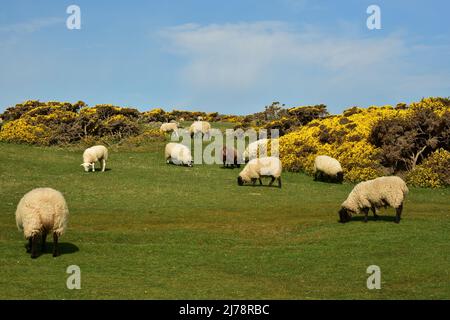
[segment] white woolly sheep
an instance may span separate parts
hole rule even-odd
[[[176,137],[178,137],[178,127],[177,123],[172,122],[170,123],[163,123],[160,128],[160,132],[164,133],[168,133],[173,132],[175,133]]]
[[[282,166],[281,162],[279,158],[273,157],[263,157],[261,158],[257,158],[249,161],[244,168],[240,173],[237,179],[238,185],[242,186],[244,183],[248,183],[252,182],[253,185],[255,185],[256,180],[259,180],[260,185],[262,185],[261,177],[270,176],[272,179],[269,184],[270,187],[276,179],[278,182],[278,187],[281,188],[281,178]]]
[[[37,254],[39,238],[42,238],[42,253],[45,249],[46,243],[46,237],[48,233],[53,233],[53,257],[59,256],[58,242],[58,238],[65,232],[68,221],[69,213],[67,205],[63,196],[60,192],[50,188],[38,188],[29,192],[23,196],[18,205],[15,213],[17,228],[23,232],[25,237],[28,240],[27,253],[31,253],[31,258],[37,258]]]
[[[320,155],[315,158],[314,165],[314,180],[319,180],[335,182],[342,183],[343,179],[343,171],[339,161],[331,157],[324,155]]]
[[[271,155],[273,156],[278,153],[277,147],[278,145],[278,139],[268,139],[264,138],[266,139],[261,139],[253,142],[249,144],[244,152],[243,156],[246,161],[254,159],[260,157],[264,157],[268,156],[269,148],[269,143],[271,143]]]
[[[196,121],[192,123],[189,129],[189,132],[192,138],[194,135],[201,134],[208,136],[210,132],[211,128],[211,126],[208,122],[204,121]]]
[[[190,167],[192,167],[192,156],[190,151],[189,148],[182,144],[178,143],[168,143],[165,148],[165,158],[167,163],[171,162],[176,165],[186,165]]]
[[[396,209],[396,215],[395,222],[398,223],[400,222],[403,206],[404,199],[408,192],[408,189],[405,182],[400,178],[396,176],[390,176],[386,177],[381,177],[363,182],[356,185],[351,192],[346,200],[342,204],[339,212],[340,222],[344,223],[350,221],[352,214],[361,213],[365,213],[364,222],[367,222],[369,210],[371,209],[376,220],[378,218],[377,209],[381,207],[386,207],[390,206]]]
[[[95,164],[97,161],[102,163],[102,172],[104,172],[106,167],[106,161],[108,158],[108,152],[107,148],[101,145],[97,145],[89,148],[84,151],[83,156],[83,163],[80,165],[84,167],[84,168],[86,172],[88,172],[91,166],[93,173],[95,170]]]

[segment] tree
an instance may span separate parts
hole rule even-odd
[[[382,149],[381,162],[385,167],[391,167],[394,171],[405,170],[411,170],[428,155],[435,150],[439,148],[444,148],[448,150],[450,143],[450,112],[448,111],[441,116],[427,109],[417,109],[412,111],[410,115],[402,118],[396,118],[382,119],[373,127],[369,138],[369,142]]]

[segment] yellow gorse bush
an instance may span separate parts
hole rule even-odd
[[[8,122],[4,124],[0,132],[0,140],[3,141],[22,143],[23,142],[33,144],[43,144],[47,146],[50,135],[50,133],[43,124],[30,125],[29,119],[21,119],[23,118]]]
[[[328,155],[339,160],[343,168],[346,181],[357,181],[375,178],[383,174],[383,169],[378,160],[379,150],[369,143],[367,139],[371,131],[372,126],[380,119],[386,117],[394,117],[402,115],[407,110],[397,110],[390,106],[372,107],[366,109],[354,108],[347,110],[341,115],[337,115],[315,120],[299,129],[280,138],[280,155],[284,168],[294,171],[303,171],[309,173],[313,171],[314,160],[317,155]]]
[[[439,149],[434,152],[426,159],[420,165],[416,166],[413,170],[409,172],[406,178],[408,183],[415,186],[436,188],[450,185],[450,152],[443,149]]]

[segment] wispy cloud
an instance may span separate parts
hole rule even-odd
[[[0,25],[0,32],[7,33],[32,33],[41,30],[41,29],[63,23],[65,19],[58,17],[49,17],[36,19],[30,21],[18,23],[7,25]]]
[[[258,83],[262,78],[274,76],[277,70],[290,70],[297,74],[309,74],[312,68],[322,72],[327,72],[331,74],[362,72],[369,68],[373,68],[379,65],[394,64],[405,49],[405,44],[399,36],[394,35],[377,39],[336,37],[313,29],[295,30],[286,24],[274,21],[246,23],[201,26],[196,24],[187,24],[164,29],[160,34],[170,44],[170,53],[184,56],[187,60],[182,72],[182,77],[191,85],[199,89],[207,89],[215,87],[246,90]]]

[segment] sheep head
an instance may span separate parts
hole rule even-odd
[[[349,222],[351,220],[352,216],[351,211],[352,213],[352,211],[344,207],[342,207],[339,212],[339,216],[340,218],[339,222],[344,223]]]
[[[82,163],[81,166],[83,166],[86,173],[87,172],[88,172],[91,165],[90,163]]]

